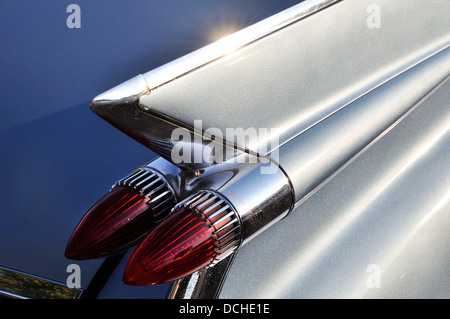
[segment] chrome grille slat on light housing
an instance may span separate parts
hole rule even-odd
[[[160,220],[168,215],[173,207],[177,202],[175,193],[170,185],[163,177],[160,173],[146,166],[138,168],[129,175],[115,183],[111,188],[111,190],[120,186],[126,186],[134,189],[140,192],[145,197],[149,198],[149,203],[154,207],[155,217],[156,221]]]
[[[241,222],[239,216],[225,198],[214,192],[203,190],[188,198],[174,207],[174,210],[181,206],[194,210],[199,214],[201,214],[209,224],[209,228],[213,228],[215,250],[216,256],[210,266],[214,265],[228,256],[236,250],[242,241],[242,236],[240,230]],[[229,229],[225,233],[221,232],[225,229]]]

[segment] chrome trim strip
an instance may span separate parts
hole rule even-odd
[[[232,254],[212,267],[202,269],[195,273],[185,277],[173,283],[170,288],[166,299],[217,299],[219,295],[229,269],[234,259],[235,253]]]
[[[85,289],[71,288],[62,283],[33,275],[6,267],[0,266],[0,297],[2,296],[7,298],[20,299],[78,299],[83,298]]]
[[[93,102],[121,100],[125,97],[138,97],[144,94],[150,94],[151,91],[167,83],[229,54],[287,26],[319,11],[342,0],[307,0],[243,29],[179,58],[146,73],[138,75],[130,80],[120,85],[100,94],[94,98]]]

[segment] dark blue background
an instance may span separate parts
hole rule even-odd
[[[301,1],[249,0],[194,1],[92,0],[55,1],[1,0],[0,5],[0,200],[0,264],[65,282],[67,265],[73,262],[64,258],[65,245],[73,229],[90,206],[105,193],[116,180],[127,174],[135,167],[153,158],[153,153],[116,130],[89,111],[89,101],[98,94],[140,73],[144,73],[207,44],[216,39],[221,30],[236,31],[296,4]],[[167,286],[142,288],[128,287],[121,284],[121,274],[125,260],[113,275],[100,297],[164,297]],[[75,3],[81,7],[81,29],[70,29],[66,27],[67,5]],[[86,286],[101,261],[77,262],[82,268],[82,285]]]

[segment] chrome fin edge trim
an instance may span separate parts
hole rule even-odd
[[[308,0],[300,3],[279,13],[265,19],[239,31],[171,62],[153,70],[143,74],[147,85],[148,90],[145,94],[150,94],[152,90],[156,89],[161,86],[216,60],[221,58],[247,45],[302,19],[342,0]],[[145,107],[139,104],[140,107],[147,111]]]

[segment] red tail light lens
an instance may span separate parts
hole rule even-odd
[[[210,263],[214,258],[214,246],[212,230],[208,227],[208,223],[199,215],[194,211],[188,211],[181,209],[171,216],[158,227],[152,231],[150,235],[141,243],[130,259],[125,271],[124,282],[133,285],[151,285],[168,282],[175,280]],[[166,233],[168,236],[161,236]]]
[[[172,211],[171,215],[155,228],[139,245],[133,253],[127,265],[124,275],[124,282],[131,285],[154,285],[174,281],[222,259],[229,255],[238,245],[240,241],[239,233],[240,227],[239,220],[230,206],[224,200],[209,192],[204,192],[181,203]]]
[[[144,214],[151,209],[148,204],[148,200],[137,191],[126,187],[118,187],[106,195],[90,209],[78,225],[71,237],[66,248],[66,256],[71,259],[83,260],[86,259],[99,258],[120,252],[136,242],[143,235],[154,225],[153,219],[151,214]]]
[[[173,195],[164,182],[151,172],[145,171],[137,171],[128,178],[121,182],[100,200],[87,212],[74,231],[69,240],[65,253],[67,258],[78,260],[95,259],[119,253],[135,245],[155,226],[157,218],[167,215],[175,204]],[[146,185],[148,193],[143,192],[141,187],[135,185]]]

